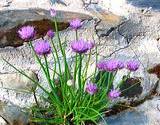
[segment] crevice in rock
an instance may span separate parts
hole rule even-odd
[[[35,39],[38,38],[45,36],[45,35],[49,29],[53,29],[54,30],[53,24],[51,20],[47,19],[42,19],[44,20],[28,21],[23,24],[20,24],[11,29],[10,29],[6,31],[0,31],[0,40],[5,41],[7,42],[0,42],[0,48],[6,47],[7,46],[18,47],[24,44],[23,43],[23,42],[18,35],[17,32],[21,27],[26,25],[30,25],[35,27],[36,33]],[[69,25],[69,23],[62,22],[58,22],[58,26],[60,31],[67,28]]]
[[[105,116],[107,117],[118,114],[119,113],[128,109],[132,107],[133,108],[139,105],[144,103],[145,101],[153,99],[156,95],[157,97],[157,93],[156,90],[158,86],[159,82],[159,79],[154,86],[152,88],[148,94],[144,97],[135,101],[131,101],[126,103],[127,102],[120,102],[112,107],[112,108],[105,112]]]

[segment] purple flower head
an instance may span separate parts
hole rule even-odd
[[[102,71],[106,71],[113,72],[118,70],[119,69],[125,68],[124,67],[124,63],[120,61],[115,59],[112,59],[107,61],[105,60],[101,61],[97,64],[97,68]]]
[[[95,45],[94,41],[88,41],[88,47],[90,51]]]
[[[80,19],[74,19],[70,21],[70,27],[74,29],[77,29],[81,27],[82,25],[82,23]]]
[[[55,34],[53,31],[54,30],[49,30],[46,35],[50,38],[53,38]]]
[[[118,70],[120,65],[119,66],[119,61],[114,59],[112,59],[106,62],[106,70],[111,72],[116,71]]]
[[[82,39],[79,39],[81,40],[71,42],[71,47],[74,52],[81,54],[87,52],[89,50],[88,45],[88,43]]]
[[[99,70],[104,71],[106,68],[106,60],[101,60],[103,61],[98,62],[96,66]]]
[[[29,26],[24,26],[18,30],[19,37],[24,40],[27,41],[32,40],[34,38],[35,34],[35,30],[33,26],[31,26],[27,25]]]
[[[39,55],[47,55],[51,53],[51,47],[48,41],[46,40],[38,40],[35,45],[34,48],[35,52]]]
[[[125,66],[123,62],[122,61],[118,61],[118,69],[123,69]]]
[[[87,83],[86,88],[86,92],[87,92],[91,95],[95,94],[96,93],[98,89],[96,84],[91,83]]]
[[[56,15],[56,10],[52,8],[51,7],[50,12],[51,17],[55,17]]]
[[[119,97],[121,93],[120,91],[116,90],[112,90],[108,93],[110,94],[108,95],[110,99],[114,99]]]
[[[139,68],[140,64],[139,62],[134,60],[131,60],[127,62],[127,69],[131,71],[135,71]]]

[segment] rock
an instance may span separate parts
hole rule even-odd
[[[0,125],[7,125],[6,121],[1,117],[0,118]]]
[[[150,90],[152,90],[157,83],[159,79],[153,74],[149,74],[147,70],[160,62],[160,60],[159,41],[157,41],[157,38],[159,38],[160,31],[159,24],[160,18],[157,18],[160,14],[159,12],[153,12],[149,14],[140,14],[142,13],[134,14],[130,14],[129,18],[123,21],[119,24],[118,25],[114,25],[113,28],[108,29],[108,25],[103,25],[103,28],[100,21],[100,28],[97,24],[97,33],[100,37],[99,52],[101,52],[101,58],[117,58],[124,61],[136,59],[136,60],[140,61],[141,65],[140,69],[135,73],[132,73],[132,76],[139,77],[141,78],[141,84],[143,88],[143,93],[139,96],[139,100],[141,97],[141,99],[147,95]],[[124,69],[118,73],[118,77],[120,78],[127,73]],[[115,81],[119,81],[119,78],[118,80]]]
[[[4,47],[9,46],[17,47],[23,45],[23,42],[19,37],[17,33],[18,29],[23,26],[26,25],[30,25],[34,26],[37,32],[36,37],[34,38],[44,37],[46,33],[49,29],[54,29],[52,22],[52,19],[49,14],[49,11],[41,9],[28,9],[26,10],[13,10],[1,11],[0,14],[0,47]],[[74,13],[61,11],[57,11],[57,15],[58,25],[60,31],[66,29],[69,25],[69,21],[74,18],[86,19],[90,19],[92,17],[87,15],[79,13]]]
[[[30,80],[21,74],[19,73],[6,73],[4,74],[0,74],[0,81],[1,85],[0,86],[1,88],[5,88],[19,90],[26,90],[31,91],[31,90],[36,88],[35,82],[34,84],[31,80]],[[37,77],[35,73],[31,71],[25,71],[26,74],[31,78],[36,81],[38,81]]]
[[[0,115],[1,116],[3,117],[3,124],[1,124],[1,120],[0,123],[0,125],[8,125],[8,124],[13,125],[27,125],[28,121],[28,113],[22,111],[22,109],[17,106],[11,104],[9,105],[3,104],[5,103],[0,103],[1,104]],[[4,120],[5,118],[5,122]]]
[[[158,0],[135,0],[137,1],[133,0],[127,0],[128,2],[135,6],[142,7],[140,8],[144,7],[148,7],[146,8],[152,7],[152,9],[156,9],[159,10],[160,8],[160,1]]]
[[[129,110],[123,112],[116,115],[105,118],[107,123],[107,124],[112,125],[159,125],[160,121],[159,116],[160,118],[160,98],[158,97],[156,97],[151,100],[149,100],[139,106]],[[101,121],[100,125],[105,125],[102,120],[102,123]]]
[[[154,66],[147,71],[151,74],[155,74],[160,80],[160,64],[158,64]],[[156,91],[159,95],[160,93],[160,81],[159,79],[158,85]]]

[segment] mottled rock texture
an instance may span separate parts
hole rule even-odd
[[[156,12],[150,9],[144,8],[138,8],[134,6],[128,5],[125,0],[119,0],[118,3],[112,0],[87,1],[75,0],[65,0],[66,6],[57,4],[53,5],[56,9],[61,9],[69,11],[78,11],[83,14],[72,13],[66,12],[60,12],[60,22],[67,23],[62,27],[62,31],[60,33],[62,42],[66,41],[67,49],[66,47],[68,61],[73,61],[71,57],[74,55],[71,51],[69,47],[71,41],[75,39],[75,31],[71,30],[68,26],[68,20],[72,18],[81,17],[85,20],[82,28],[78,31],[78,36],[90,40],[94,39],[96,43],[100,57],[99,59],[116,58],[126,61],[130,59],[135,59],[141,62],[140,68],[137,72],[130,74],[133,76],[140,77],[141,84],[140,86],[144,89],[139,95],[132,98],[128,100],[127,98],[123,98],[119,101],[126,101],[129,103],[142,100],[158,85],[159,70],[154,70],[153,67],[159,65],[160,59],[160,23],[160,12]],[[0,32],[0,46],[6,48],[0,48],[0,73],[6,73],[11,74],[15,71],[10,67],[3,61],[2,62],[2,57],[8,61],[15,66],[24,70],[31,70],[36,72],[41,83],[47,88],[46,81],[43,77],[40,67],[35,62],[30,48],[26,44],[22,45],[22,41],[19,41],[19,38],[15,34],[18,28],[19,27],[28,22],[36,24],[37,22],[41,24],[45,24],[43,28],[39,27],[38,32],[37,38],[43,36],[50,26],[50,21],[51,19],[47,10],[44,10],[50,8],[45,6],[51,4],[46,0],[47,3],[43,6],[43,4],[39,5],[42,1],[36,4],[32,4],[30,7],[33,9],[28,9],[31,1],[29,0],[21,2],[18,0],[13,0],[12,3],[7,3],[9,7],[1,7],[2,11],[0,13],[1,18],[0,25],[2,29]],[[21,107],[31,106],[34,102],[33,95],[24,93],[18,93],[14,91],[1,89],[0,93],[0,97],[2,101],[12,104],[18,105]],[[143,123],[144,120],[146,124],[147,123],[154,123],[157,125],[153,118],[158,121],[156,116],[160,116],[157,111],[153,110],[147,117],[155,112],[158,114],[150,118],[150,122],[148,120],[142,112],[142,119],[139,119],[136,117],[135,113],[130,113],[133,118],[138,119],[137,122],[134,124]],[[152,111],[152,104],[155,106],[159,101],[154,99],[144,104],[150,108],[149,111]],[[93,52],[92,61],[89,67],[89,72],[90,74],[95,66],[95,61],[94,54]],[[123,74],[127,72],[126,70],[123,70],[117,73],[119,77],[115,80],[118,81]],[[90,13],[96,19],[90,19],[84,13]],[[141,106],[140,111],[148,113],[148,109]],[[52,66],[54,63],[51,56],[49,56],[48,59]],[[36,11],[35,7],[39,7],[44,8]],[[39,94],[43,93],[39,90],[35,91]],[[14,30],[13,34],[6,32]],[[120,118],[122,123],[123,123],[123,118]],[[13,47],[6,47],[8,46],[15,46]],[[28,8],[26,10],[20,10]],[[116,118],[121,116],[115,116]],[[156,88],[158,93],[159,90]],[[57,41],[54,39],[55,43]],[[9,9],[13,9],[12,11]],[[67,13],[68,15],[64,15]],[[119,16],[115,15],[118,14]]]

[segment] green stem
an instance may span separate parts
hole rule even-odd
[[[97,49],[97,45],[96,48],[96,65],[98,61],[98,56]],[[94,76],[93,78],[96,78],[97,67],[95,67]]]
[[[52,90],[54,90],[54,84],[53,86],[50,78],[50,75],[49,68],[46,55],[44,55],[45,62],[46,68],[47,78]]]
[[[54,84],[54,79],[56,72],[55,73],[56,69],[56,58],[53,51],[52,52],[52,53],[54,61],[54,67],[52,79]],[[51,37],[52,48],[54,45],[54,44],[52,39]]]
[[[76,40],[78,40],[78,32],[79,31],[75,30],[76,34]]]
[[[58,52],[53,42],[53,40],[51,40],[52,46],[55,52],[58,64],[60,74],[62,77],[62,73],[60,64],[59,55],[58,57]]]
[[[82,88],[81,87],[81,83],[82,85],[81,80],[81,74],[82,62],[82,56],[83,55],[79,54],[79,67],[78,80],[78,81],[80,92]]]
[[[87,73],[90,60],[91,56],[91,50],[90,50],[88,59],[86,63],[86,68],[84,77],[85,76],[86,76],[85,79],[87,78]]]
[[[67,63],[66,58],[65,52],[62,46],[59,33],[58,28],[56,16],[54,19],[56,20],[54,21],[55,23],[56,34],[57,36],[60,49],[60,50],[62,54],[63,60],[65,64],[65,73],[67,78],[69,78],[70,74],[69,68]]]
[[[75,85],[76,79],[77,69],[78,57],[77,53],[76,52],[75,61],[74,74],[74,87]],[[76,40],[78,40],[78,34],[77,30],[75,30],[76,34]]]

